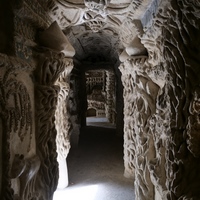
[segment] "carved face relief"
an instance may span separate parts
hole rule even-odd
[[[85,0],[85,4],[87,8],[88,6],[89,10],[91,10],[99,14],[100,14],[104,13],[106,7],[107,1],[108,0]]]

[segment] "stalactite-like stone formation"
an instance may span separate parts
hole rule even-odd
[[[118,2],[102,1],[85,1],[83,0],[78,3],[73,3],[67,0],[62,1],[54,0],[49,0],[48,7],[50,11],[50,15],[53,20],[57,19],[61,27],[66,27],[74,24],[78,25],[85,22],[87,27],[88,25],[92,31],[96,32],[100,30],[104,27],[105,23],[103,22],[108,21],[113,27],[119,25],[121,21],[119,16],[127,17],[133,15],[137,15],[136,11],[140,5],[144,7],[144,10],[148,3],[142,0],[132,1],[134,2],[128,1],[120,2],[120,6]],[[68,14],[64,12],[66,9],[70,12]]]
[[[0,116],[2,121],[3,129],[3,139],[2,137],[3,145],[2,153],[3,165],[3,174],[2,179],[3,183],[2,188],[2,195],[3,199],[10,199],[19,198],[23,200],[28,199],[30,195],[35,195],[35,189],[33,183],[39,167],[40,163],[39,159],[35,162],[39,163],[35,165],[32,159],[34,156],[36,159],[35,150],[34,128],[33,118],[34,120],[33,111],[33,89],[31,86],[31,81],[29,75],[33,69],[29,64],[25,62],[20,59],[0,54],[0,69],[1,73],[0,80]],[[21,155],[26,161],[27,165],[21,160],[15,159],[16,155]],[[18,170],[21,173],[17,173]]]

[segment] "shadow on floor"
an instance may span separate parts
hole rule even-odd
[[[113,124],[109,122],[107,118],[103,117],[87,117],[86,120],[87,126],[94,126],[99,127],[112,128],[116,128],[116,125]]]
[[[71,148],[68,158],[69,186],[68,188],[61,192],[66,198],[62,199],[71,200],[134,200],[134,187],[133,180],[127,179],[123,176],[124,167],[123,164],[123,142],[122,138],[117,137],[115,133],[116,129],[91,126],[87,126],[81,130],[80,138],[78,147],[75,148]],[[58,198],[61,200],[62,198]]]
[[[67,160],[68,164],[69,181],[69,185],[66,189],[62,190],[57,190],[54,195],[54,200],[135,200],[134,191],[134,186],[133,180],[125,178],[123,175],[124,170],[123,159],[123,139],[116,136],[116,129],[112,128],[107,128],[92,126],[87,126],[81,130],[80,138],[78,147],[72,148],[71,149]]]

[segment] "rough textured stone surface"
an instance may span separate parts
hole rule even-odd
[[[68,109],[68,100],[70,87],[69,84],[69,75],[72,69],[73,65],[72,60],[70,59],[66,59],[66,58],[62,60],[65,62],[65,68],[58,79],[55,83],[55,85],[59,86],[60,90],[58,96],[58,100],[56,108],[55,117],[55,122],[57,134],[56,137],[57,155],[58,153],[57,159],[59,166],[59,173],[58,188],[64,188],[68,186],[68,184],[67,167],[63,167],[66,165],[61,163],[66,163],[66,159],[69,152],[70,146],[70,127],[71,129],[70,115]],[[66,174],[66,176],[63,175]]]
[[[105,113],[111,122],[116,122],[116,126],[124,127],[124,176],[135,179],[135,191],[137,200],[149,199],[162,200],[200,199],[199,185],[200,175],[200,138],[199,134],[200,124],[199,114],[200,96],[199,82],[200,44],[200,2],[195,0],[101,0],[37,0],[10,1],[2,0],[0,4],[0,124],[0,180],[1,199],[10,200],[16,199],[25,200],[51,200],[54,192],[58,186],[59,171],[58,162],[66,159],[71,143],[78,144],[79,131],[80,127],[85,125],[87,106],[87,99],[85,70],[105,70],[107,82],[105,86],[106,98]],[[71,73],[72,61],[68,57],[73,57],[74,67]],[[121,110],[124,109],[124,117]]]

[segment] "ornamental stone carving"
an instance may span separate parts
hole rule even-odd
[[[2,54],[0,54],[0,70],[1,74],[0,79],[0,115],[2,135],[2,144],[5,146],[2,149],[2,173],[1,179],[3,184],[1,191],[3,199],[10,199],[19,198],[23,200],[28,199],[27,196],[30,192],[34,196],[36,191],[34,185],[31,188],[41,162],[37,159],[37,155],[35,149],[34,119],[33,110],[34,105],[33,98],[33,88],[31,84],[31,80],[29,76],[33,68],[32,66],[20,59]],[[17,158],[23,158],[21,160]]]
[[[37,80],[36,91],[36,101],[36,139],[37,153],[42,161],[41,162],[41,166],[38,172],[38,190],[46,188],[46,192],[42,191],[40,193],[40,199],[53,199],[53,194],[57,187],[64,187],[57,184],[59,180],[62,186],[59,175],[61,168],[61,162],[67,164],[65,159],[68,153],[70,147],[69,142],[69,134],[70,124],[67,116],[65,116],[67,107],[67,97],[69,90],[69,86],[67,82],[67,76],[70,72],[72,68],[72,61],[64,57],[64,54],[56,53],[49,50],[43,51],[45,52],[40,52],[38,61],[39,59],[38,67],[35,72],[36,82]],[[65,138],[67,140],[62,140]],[[68,185],[66,183],[65,187]]]
[[[66,162],[66,159],[70,149],[70,128],[71,130],[70,114],[68,110],[69,108],[69,102],[68,104],[70,86],[69,83],[69,75],[72,69],[73,65],[72,60],[66,58],[62,60],[65,62],[65,68],[63,72],[62,72],[60,76],[55,83],[55,85],[59,86],[60,90],[58,95],[58,99],[55,114],[55,122],[57,134],[56,137],[57,155],[58,153],[57,159],[59,166],[59,175],[58,184],[57,188],[64,188],[68,186],[68,174]]]

